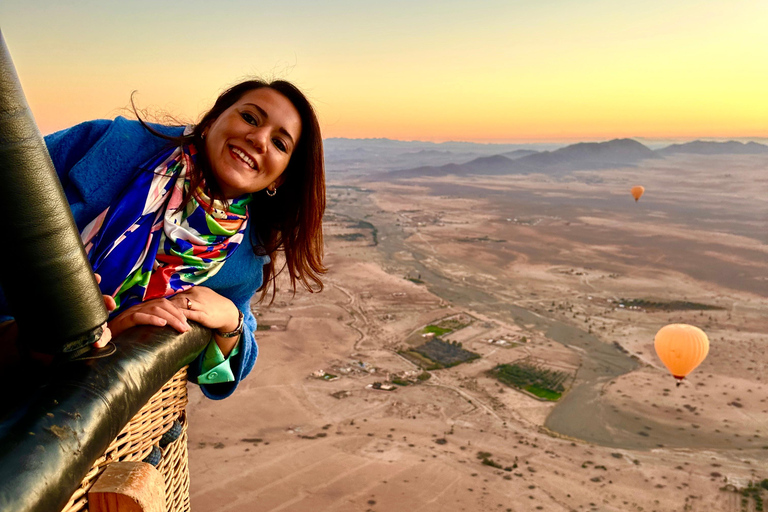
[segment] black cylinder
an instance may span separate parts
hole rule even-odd
[[[19,327],[22,348],[53,354],[69,353],[81,349],[98,337],[108,317],[101,293],[95,280],[67,201],[44,142],[28,106],[3,37],[0,32],[0,215],[4,230],[4,247],[0,251],[0,283]]]

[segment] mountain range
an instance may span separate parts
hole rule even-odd
[[[722,142],[695,141],[684,144],[675,144],[659,150],[653,150],[632,139],[615,139],[610,141],[597,143],[578,143],[552,151],[544,151],[518,150],[490,156],[479,157],[461,164],[451,163],[435,166],[422,166],[409,169],[391,171],[385,174],[390,178],[403,178],[421,176],[468,175],[485,175],[526,174],[540,172],[557,175],[577,170],[600,169],[635,166],[642,161],[652,159],[659,159],[677,154],[696,154],[705,155],[728,154],[768,154],[768,146],[754,142],[744,143],[734,141]]]
[[[331,138],[324,141],[326,169],[330,178],[376,175],[388,179],[413,176],[440,176],[450,174],[488,174],[495,175],[512,173],[521,174],[540,172],[559,174],[582,169],[600,169],[633,166],[644,160],[671,157],[678,154],[714,155],[723,154],[757,155],[768,153],[768,145],[752,142],[729,141],[725,142],[703,141],[699,140],[662,146],[651,141],[644,144],[634,139],[617,139],[605,142],[584,142],[568,145],[549,143],[507,144],[485,144],[465,142],[447,142],[441,143],[384,139],[357,139]]]
[[[709,155],[722,154],[768,154],[768,146],[754,142],[750,142],[744,143],[736,141],[717,142],[696,140],[685,144],[674,144],[662,149],[656,150],[657,153],[664,156],[679,153]]]

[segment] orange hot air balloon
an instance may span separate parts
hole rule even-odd
[[[659,357],[667,368],[678,381],[677,385],[679,386],[684,377],[696,368],[707,356],[709,349],[709,341],[707,336],[700,328],[685,324],[671,324],[663,327],[658,331],[655,337],[655,349]]]
[[[644,192],[644,187],[642,186],[636,185],[638,186],[633,186],[631,189],[631,193],[635,200],[637,202]]]

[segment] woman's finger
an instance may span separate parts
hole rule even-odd
[[[144,303],[147,307],[141,309],[160,314],[164,318],[171,324],[175,326],[177,324],[188,326],[186,318],[179,307],[175,304],[167,299],[159,299]]]
[[[167,324],[180,332],[184,332],[189,331],[190,327],[185,316],[183,314],[176,306],[167,301],[163,301],[162,306],[156,306],[156,308],[153,312],[157,315],[166,320]]]
[[[183,309],[185,310],[180,310],[187,320],[191,320],[206,326],[207,312],[200,310],[189,310]]]
[[[180,332],[187,332],[190,328],[185,317],[181,315],[181,319],[175,315],[179,311],[172,305],[168,308],[157,305],[134,312],[132,316],[132,325],[144,325],[169,326]]]
[[[94,345],[95,348],[101,348],[107,345],[112,338],[112,334],[110,329],[105,322],[103,326],[103,331],[100,339],[95,342]]]
[[[202,310],[204,302],[205,302],[204,297],[194,291],[198,287],[192,287],[194,288],[178,294],[169,300],[182,312],[192,310]]]
[[[169,323],[167,319],[155,314],[140,311],[133,313],[130,317],[126,319],[130,326],[143,325],[165,326]]]
[[[186,295],[178,295],[171,299],[170,298],[171,303],[175,305],[182,313],[189,310],[193,309],[196,301],[192,300],[189,296],[185,294]]]

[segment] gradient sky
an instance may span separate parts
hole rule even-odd
[[[676,138],[768,137],[768,0],[646,0],[640,3],[611,0],[437,0],[351,1],[295,0],[280,2],[225,0],[99,1],[1,0],[0,26],[36,118],[44,134],[89,119],[123,114],[135,89],[138,107],[167,112],[193,122],[223,88],[249,75],[286,78],[304,89],[319,111],[325,137],[484,141],[489,142],[595,140],[619,137]]]

